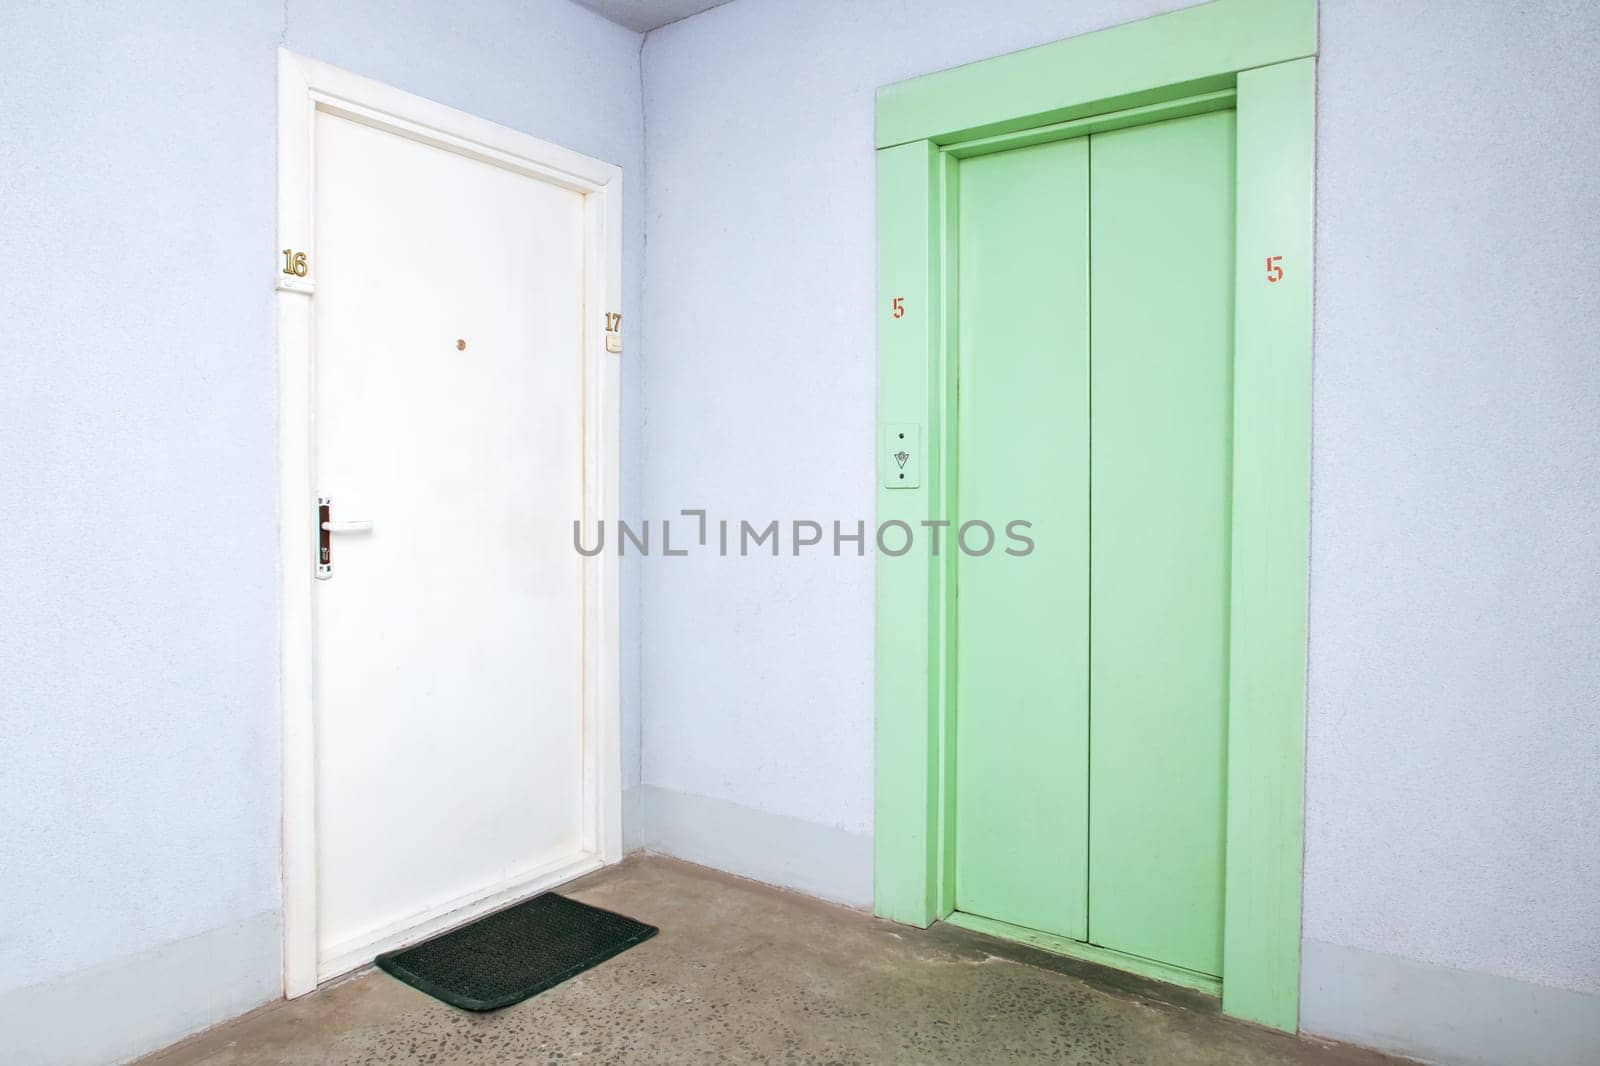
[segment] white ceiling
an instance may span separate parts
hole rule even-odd
[[[642,33],[721,5],[730,0],[575,0],[581,5],[620,25]]]

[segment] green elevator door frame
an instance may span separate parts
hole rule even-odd
[[[922,477],[913,489],[878,483],[878,523],[901,521],[913,529],[954,518],[953,422],[956,404],[956,173],[962,159],[1232,107],[1236,121],[1233,434],[1229,586],[1225,877],[1221,992],[1224,1012],[1290,1031],[1297,1029],[1303,796],[1316,22],[1315,0],[1216,0],[1202,5],[886,87],[878,96],[879,424],[920,427]],[[933,553],[925,536],[904,556],[877,558],[875,912],[921,927],[955,915],[954,856],[955,552]],[[1173,980],[1186,977],[1124,956],[974,919],[964,923]]]

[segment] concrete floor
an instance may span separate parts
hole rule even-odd
[[[943,925],[922,931],[673,860],[641,855],[566,886],[564,893],[660,926],[659,936],[531,1000],[489,1015],[453,1009],[380,972],[369,970],[293,1002],[275,1004],[148,1058],[146,1064],[319,1064],[613,1062],[704,1063],[982,1063],[1059,1062],[1085,1064],[1380,1064],[1400,1061],[1365,1051],[1301,1040],[1221,1017],[1214,999]]]

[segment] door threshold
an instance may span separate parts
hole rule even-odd
[[[483,890],[451,900],[397,922],[392,923],[332,946],[323,955],[318,965],[317,980],[320,985],[371,963],[378,954],[414,944],[508,905],[536,895],[600,868],[604,863],[596,853],[585,851],[525,870]]]
[[[1039,948],[1048,952],[1111,968],[1218,997],[1222,995],[1222,980],[1217,977],[1170,964],[964,912],[953,911],[942,920],[947,923],[979,933]]]

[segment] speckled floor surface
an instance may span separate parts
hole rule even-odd
[[[370,970],[293,1002],[273,1005],[144,1060],[149,1066],[186,1064],[719,1063],[929,1063],[1220,1064],[1373,1064],[1398,1062],[1381,1055],[1297,1039],[1222,1018],[1207,998],[942,925],[923,932],[672,860],[640,856],[576,882],[562,891],[661,927],[660,935],[540,996],[486,1016],[452,1009],[382,973]]]

